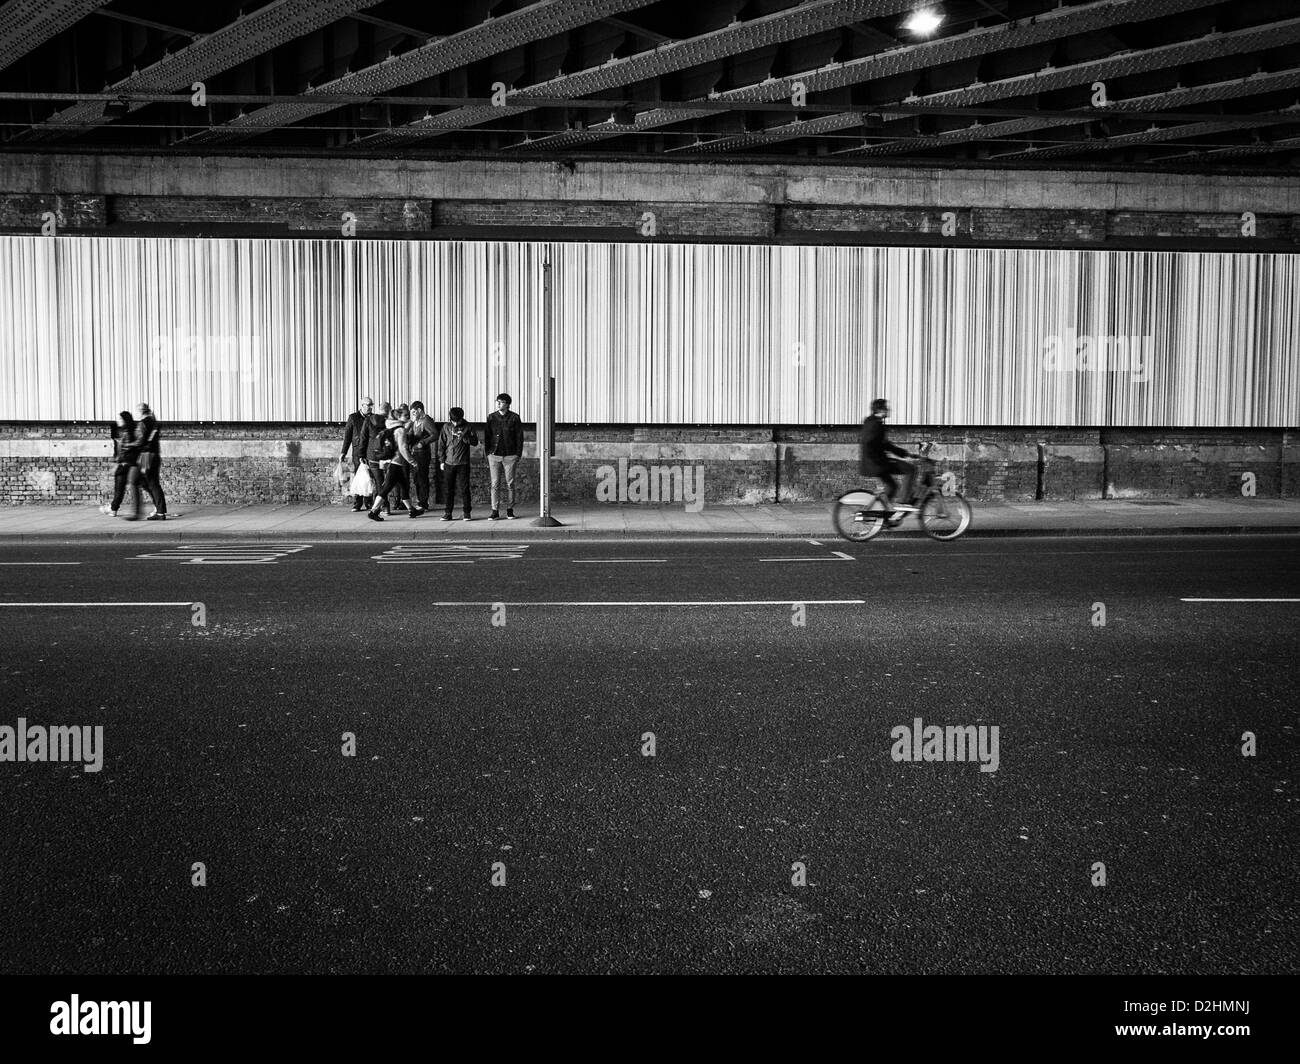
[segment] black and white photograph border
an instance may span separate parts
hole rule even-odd
[[[268,1046],[341,1048],[333,1019],[346,1008],[420,1007],[460,975],[857,975],[880,1014],[961,1045],[973,1022],[1008,1046],[1266,1043],[1286,1022],[1277,979],[1300,968],[1297,670],[1300,576],[1300,12],[1292,0],[362,0],[0,0],[0,899],[0,1021],[35,1050],[242,1045],[220,1016],[273,1017],[260,976],[313,1003]],[[367,1028],[369,1050],[401,1044]]]

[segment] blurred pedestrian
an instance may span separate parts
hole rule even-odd
[[[110,431],[113,448],[114,474],[114,492],[111,503],[100,506],[99,512],[116,517],[128,491],[131,496],[131,503],[123,519],[136,520],[139,515],[141,497],[138,464],[139,446],[136,440],[136,421],[129,411],[121,411]]]
[[[160,478],[161,466],[160,427],[149,405],[141,401],[136,408],[137,423],[135,437],[139,450],[138,464],[140,480],[153,502],[154,510],[146,520],[152,521],[164,521],[167,516],[167,505]]]

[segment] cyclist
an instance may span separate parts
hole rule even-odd
[[[870,415],[864,420],[860,448],[860,473],[865,476],[875,476],[885,485],[885,498],[890,511],[913,511],[917,508],[910,504],[912,487],[915,482],[916,465],[899,459],[914,457],[907,451],[889,442],[885,430],[885,421],[891,412],[887,400],[879,398],[872,401]],[[902,478],[904,489],[901,496],[904,501],[896,506],[893,501],[897,489],[896,476]]]

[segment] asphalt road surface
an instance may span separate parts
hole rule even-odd
[[[1263,973],[1295,970],[1298,954],[1297,656],[1300,556],[1294,536],[928,541],[540,541],[415,550],[394,527],[392,543],[0,546],[0,724],[103,726],[103,766],[0,761],[0,967],[6,972],[838,972]],[[998,727],[997,771],[973,761],[895,761],[893,728],[923,724]]]

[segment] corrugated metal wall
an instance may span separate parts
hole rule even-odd
[[[1300,420],[1300,256],[1154,252],[632,244],[0,237],[0,419],[104,419],[144,398],[167,420],[333,420],[343,418],[362,393],[393,401],[421,398],[434,409],[460,404],[473,420],[485,416],[497,391],[509,390],[526,421],[536,416],[535,361],[540,349],[542,261],[549,250],[555,299],[554,345],[558,420],[623,423],[850,423],[860,420],[871,397],[888,396],[898,422],[960,425],[1295,426]]]

